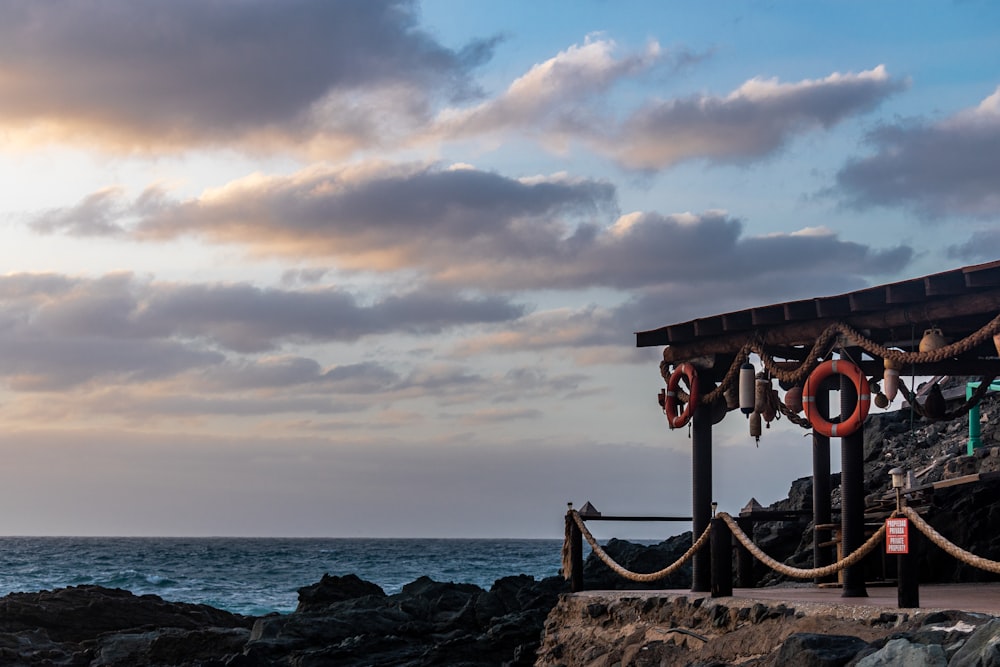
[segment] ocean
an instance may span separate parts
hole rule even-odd
[[[288,613],[296,609],[299,588],[318,582],[324,573],[335,575],[353,574],[380,585],[389,595],[400,591],[404,585],[424,575],[441,582],[472,583],[487,589],[499,578],[523,573],[538,579],[559,574],[561,540],[475,539],[245,538],[132,538],[0,537],[0,595],[16,592],[31,592],[84,584],[126,589],[138,595],[155,594],[166,600],[204,604],[237,613],[256,616],[273,612]]]

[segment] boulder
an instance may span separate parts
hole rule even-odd
[[[1000,667],[1000,619],[993,619],[979,627],[976,631],[971,634],[966,642],[955,654],[949,663],[950,667]]]
[[[306,613],[321,611],[333,604],[352,599],[368,596],[385,597],[385,593],[382,588],[371,582],[365,581],[353,574],[342,576],[332,576],[328,574],[324,574],[319,582],[298,589],[299,599],[296,611]]]
[[[849,662],[863,649],[867,646],[866,642],[854,636],[840,635],[828,635],[809,633],[797,633],[790,636],[781,644],[772,667],[841,667]]]
[[[947,667],[948,661],[943,647],[936,644],[923,644],[913,643],[904,638],[897,638],[889,641],[880,649],[868,655],[854,663],[854,667],[889,667],[903,665],[910,667]]]

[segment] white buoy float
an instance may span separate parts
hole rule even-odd
[[[742,413],[748,415],[754,411],[755,405],[755,367],[748,361],[740,366],[739,381],[739,406]]]
[[[899,364],[889,359],[883,359],[884,369],[882,388],[882,392],[891,403],[897,394],[899,383]]]

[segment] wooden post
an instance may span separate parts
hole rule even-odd
[[[692,522],[693,540],[697,540],[708,527],[711,519],[712,487],[712,421],[711,410],[701,405],[695,412],[692,419]],[[708,549],[701,549],[692,557],[692,592],[711,592],[711,555]]]
[[[842,552],[845,557],[857,550],[864,542],[864,467],[863,444],[864,424],[856,432],[850,435],[841,437],[841,530]],[[865,582],[863,561],[844,569],[842,597],[868,597]],[[841,411],[841,421],[845,421],[854,411],[858,400],[858,394],[852,381],[845,376],[841,376],[840,387]],[[846,351],[849,356],[860,359],[861,348],[851,348]]]
[[[834,563],[834,550],[827,546],[819,546],[831,542],[832,530],[817,528],[832,523],[831,494],[830,438],[813,431],[813,513],[814,523],[813,546],[813,559],[814,567],[820,567]],[[825,381],[814,397],[817,413],[829,421],[829,385]],[[832,577],[816,577],[813,582],[817,584],[831,581]]]
[[[711,518],[710,546],[711,568],[711,598],[733,596],[732,548],[732,535],[726,522],[720,518]]]
[[[582,532],[571,515],[567,513],[565,518],[570,539],[569,550],[570,548],[570,576],[571,592],[579,592],[584,590],[583,575],[583,565]]]
[[[919,586],[917,566],[918,551],[922,534],[911,525],[908,534],[908,553],[897,555],[897,606],[901,608],[919,608]]]

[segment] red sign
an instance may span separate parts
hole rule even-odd
[[[886,520],[886,533],[885,537],[887,554],[909,554],[908,526],[908,518],[890,518]]]

